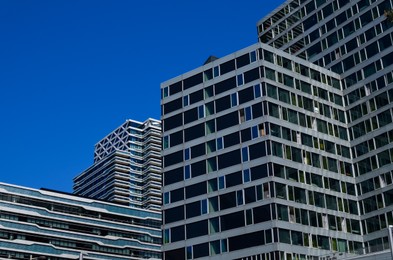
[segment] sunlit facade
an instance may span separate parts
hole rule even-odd
[[[164,259],[193,259],[200,258],[219,259],[327,259],[334,256],[343,258],[375,251],[388,250],[387,226],[393,224],[393,187],[392,183],[393,139],[392,109],[393,95],[392,85],[393,79],[392,24],[385,19],[384,10],[392,9],[391,1],[335,1],[298,0],[286,2],[258,23],[259,43],[207,64],[161,84],[162,97],[163,157],[163,243]]]

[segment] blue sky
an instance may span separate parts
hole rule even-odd
[[[200,66],[211,55],[221,57],[257,42],[256,22],[281,4],[284,0],[249,0],[245,1],[225,0],[148,0],[144,1],[122,0],[38,0],[34,1],[14,0],[1,0],[0,5],[0,68],[0,181],[35,188],[43,187],[72,193],[72,179],[93,163],[94,144],[129,118],[142,121],[150,117],[160,119],[160,83]]]

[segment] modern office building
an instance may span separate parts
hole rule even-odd
[[[258,43],[217,60],[210,60],[203,66],[162,83],[163,171],[163,243],[164,259],[254,259],[275,260],[343,258],[375,251],[389,250],[387,226],[393,224],[393,126],[392,121],[393,87],[393,24],[386,19],[384,12],[393,8],[391,0],[295,0],[287,1],[258,23]]]
[[[132,120],[128,120],[96,144],[94,155],[94,164],[78,176],[74,178],[74,193],[83,196],[115,202],[132,207],[160,211],[161,207],[161,122],[153,119],[148,119],[144,122],[140,122]]]
[[[75,195],[46,190],[40,190],[0,183],[0,259],[38,259],[55,260],[78,259],[103,259],[107,260],[136,259],[161,259],[160,245],[161,241],[161,215],[153,211],[138,209],[107,202],[84,198]]]

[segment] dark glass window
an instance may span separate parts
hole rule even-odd
[[[200,90],[190,94],[190,104],[191,104],[195,103],[204,99],[204,94],[203,89]]]
[[[224,136],[224,140],[225,148],[235,145],[239,144],[240,142],[239,134],[238,132],[234,132],[234,133]]]
[[[186,218],[188,219],[193,217],[200,216],[201,214],[201,210],[200,201],[197,201],[192,203],[186,204]]]
[[[184,130],[185,140],[186,142],[203,136],[205,135],[205,127],[204,123],[200,123],[202,124],[199,124],[189,128],[187,128]]]
[[[218,99],[215,101],[216,105],[216,111],[217,113],[227,109],[231,107],[231,102],[230,97],[229,95]]]
[[[245,201],[246,205],[247,203],[251,203],[256,201],[256,198],[255,187],[249,187],[244,190],[245,197]]]
[[[269,62],[274,63],[274,58],[273,53],[266,50],[263,51],[264,55],[264,59]]]
[[[217,131],[236,125],[239,123],[238,115],[238,111],[234,111],[230,113],[219,117],[218,116],[216,120],[217,126]]]
[[[184,85],[184,90],[185,90],[194,86],[203,82],[203,74],[201,73],[199,73],[195,75],[188,78],[183,81]]]
[[[271,220],[271,216],[270,205],[266,205],[254,208],[253,207],[254,223],[259,223]]]
[[[226,183],[226,187],[228,188],[234,186],[242,184],[242,172],[240,171],[238,172],[234,172],[236,173],[229,174],[225,176]]]
[[[205,145],[206,144],[202,143],[201,144],[191,147],[191,152],[192,158],[197,158],[195,157],[201,156],[205,154]]]
[[[252,114],[254,119],[259,117],[263,116],[262,103],[258,103],[253,105],[252,106]]]
[[[250,160],[253,160],[262,157],[266,156],[266,151],[265,142],[259,142],[261,143],[254,144],[249,146]]]
[[[177,249],[164,252],[164,258],[168,260],[185,260],[185,250],[184,248],[181,248]]]
[[[191,165],[192,177],[194,177],[202,175],[206,173],[205,161],[204,160],[202,161],[196,162]]]
[[[176,132],[170,135],[170,147],[176,146],[177,145],[183,143],[183,132],[181,131],[177,131],[179,132]]]
[[[185,124],[196,121],[197,119],[198,121],[198,112],[196,106],[195,108],[188,110],[184,112],[184,124]]]
[[[184,228],[183,224],[182,226],[175,227],[171,228],[171,242],[181,241],[185,239]]]
[[[239,104],[242,104],[254,99],[254,91],[253,86],[252,86],[240,91],[239,90],[238,96],[239,94]]]
[[[231,237],[228,239],[229,245],[229,251],[233,251],[252,247],[262,245],[265,243],[264,238],[264,231],[256,231],[258,232],[249,233],[242,235]]]
[[[209,243],[201,243],[203,244],[194,245],[193,248],[193,257],[196,258],[204,257],[209,256]]]
[[[167,185],[175,183],[183,180],[183,167],[181,167],[179,168],[164,172],[164,184]]]
[[[237,149],[237,150],[232,151],[218,156],[218,163],[219,169],[221,169],[235,165],[240,163],[241,161],[240,150]]]
[[[232,78],[227,79],[223,81],[216,83],[214,87],[215,87],[215,94],[217,95],[224,92],[237,87],[236,77],[232,77]]]
[[[167,118],[163,120],[164,131],[167,131],[182,125],[183,123],[182,116],[181,112],[180,114],[175,115],[171,117]]]
[[[182,108],[182,98],[177,98],[179,99],[176,99],[172,101],[165,104],[164,105],[164,114],[167,114],[174,111],[179,109]]]
[[[163,159],[164,163],[164,166],[167,167],[169,166],[180,162],[183,161],[183,152],[181,151],[179,151],[174,153],[166,155],[165,155]]]
[[[254,68],[254,69],[247,71],[244,73],[244,82],[247,83],[248,83],[254,80],[259,79],[260,75],[259,74],[259,68]]]
[[[236,57],[236,62],[237,68],[240,68],[249,64],[250,63],[249,54],[247,53],[243,55],[237,58]]]
[[[178,189],[170,191],[171,203],[185,199],[184,198],[184,192],[183,188],[179,188],[181,189]]]
[[[208,224],[207,220],[204,220],[189,224],[186,225],[187,240],[188,239],[200,236],[207,235],[208,233]]]
[[[242,130],[241,131],[241,138],[242,142],[247,142],[245,141],[251,140],[251,132],[249,128],[247,128]]]
[[[230,214],[224,215],[220,217],[221,221],[221,231],[229,230],[232,229],[245,226],[244,213],[243,211],[239,211],[239,212],[232,213]]]
[[[207,190],[207,187],[206,182],[202,182],[200,183],[194,184],[186,187],[185,189],[186,195],[186,199],[197,196],[202,194],[206,194]]]
[[[220,204],[220,210],[228,209],[229,208],[236,207],[236,192],[231,192],[229,193],[223,194],[219,196]]]
[[[268,176],[267,169],[267,164],[263,164],[251,168],[251,180],[253,181],[259,179],[264,178]]]
[[[170,95],[172,95],[178,93],[182,91],[182,82],[180,81],[178,82],[177,82],[169,86],[169,91]]]
[[[165,224],[166,224],[182,220],[184,219],[184,206],[183,205],[169,209],[166,209],[164,212],[164,220]]]
[[[229,61],[228,61],[220,65],[220,69],[221,75],[222,75],[231,71],[235,70],[235,60],[231,60]]]

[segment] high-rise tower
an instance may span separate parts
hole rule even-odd
[[[96,144],[94,155],[94,164],[78,176],[74,178],[74,193],[83,196],[115,202],[133,207],[160,211],[161,203],[161,160],[160,156],[161,146],[161,122],[153,119],[149,119],[144,122],[139,122],[132,120],[128,120]]]
[[[393,141],[392,109],[393,105],[393,69],[392,24],[385,19],[384,12],[393,8],[390,0],[363,0],[357,1],[335,0],[297,0],[286,2],[258,23],[259,43],[207,64],[180,76],[162,83],[163,165],[163,247],[165,259],[190,259],[208,257],[212,259],[320,259],[339,255],[344,256],[388,249],[387,226],[393,224],[393,187],[392,183]]]

